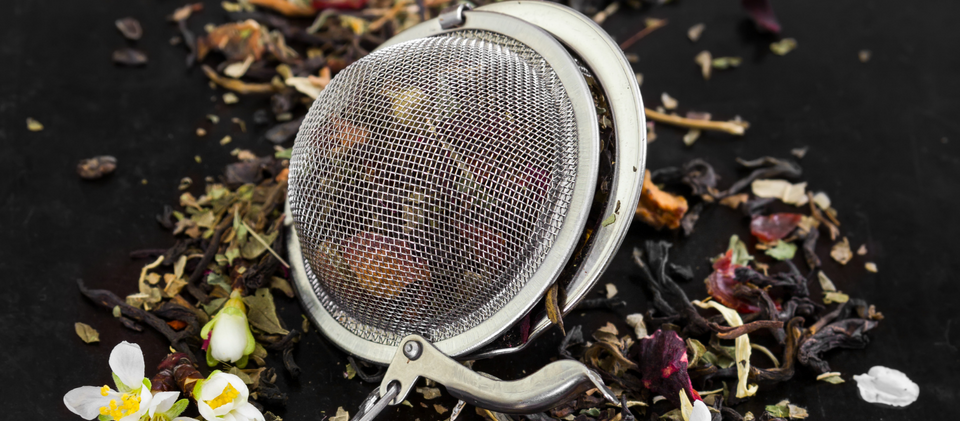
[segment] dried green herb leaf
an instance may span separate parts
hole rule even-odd
[[[735,339],[735,349],[736,365],[738,373],[738,383],[736,394],[737,398],[742,398],[755,395],[758,388],[757,384],[748,385],[747,381],[750,370],[750,362],[751,348],[748,334],[743,334]],[[713,308],[719,311],[730,327],[737,327],[744,324],[740,316],[736,311],[713,301],[703,303],[696,300],[692,303],[702,308]]]
[[[79,322],[75,322],[75,330],[78,336],[86,343],[92,343],[99,342],[99,332],[87,324]]]
[[[608,226],[612,224],[616,221],[616,214],[611,214],[600,223],[604,227]]]
[[[253,379],[246,373],[233,365],[228,371],[229,374],[232,374],[240,378],[244,383],[244,384],[249,385],[253,384]]]
[[[244,302],[248,307],[247,317],[252,327],[269,334],[276,334],[285,335],[290,332],[283,328],[278,318],[272,295],[267,288],[259,288],[254,295],[242,298]]]
[[[436,412],[440,414],[444,414],[445,412],[449,411],[449,409],[439,404],[434,404],[433,406]]]
[[[778,260],[788,260],[792,259],[795,255],[797,248],[797,246],[791,243],[784,242],[783,240],[778,240],[775,246],[766,250],[764,253]]]
[[[818,375],[816,379],[819,381],[824,381],[833,384],[838,384],[846,382],[840,377],[842,373],[836,372],[829,372]]]
[[[349,380],[353,379],[355,377],[357,373],[355,368],[354,368],[352,364],[348,363],[346,366],[345,370],[344,377],[345,378]]]
[[[350,421],[349,412],[343,409],[343,407],[338,407],[337,411],[335,415],[328,420],[330,421]]]
[[[212,300],[206,304],[202,304],[203,309],[207,314],[211,316],[215,315],[222,305],[226,302],[227,298],[217,298]]]
[[[585,415],[593,417],[598,417],[600,414],[600,410],[597,408],[591,408],[587,409],[584,409],[580,411],[580,415]]]
[[[274,156],[278,159],[291,159],[292,155],[292,148],[288,148],[277,151]]]
[[[117,318],[121,317],[122,313],[121,309],[119,305],[117,305],[113,307],[112,312],[113,317]]]
[[[220,274],[212,272],[207,275],[206,282],[210,285],[216,287],[222,288],[225,292],[229,293],[232,289],[230,284],[227,278]]]
[[[555,283],[547,292],[545,299],[545,305],[548,316],[551,322],[559,326],[563,335],[566,336],[562,318],[562,314],[558,302],[558,297],[559,285]]]
[[[263,243],[272,244],[279,234],[279,231],[274,231],[273,233],[268,235],[260,234],[260,236],[264,242],[257,241],[247,241],[240,250],[240,255],[245,259],[251,260],[256,258],[263,254],[267,249],[267,246]]]
[[[782,40],[770,44],[770,48],[772,52],[776,54],[781,56],[785,55],[797,47],[797,43],[795,39],[791,38],[786,38]]]
[[[693,338],[687,338],[686,341],[687,347],[692,355],[689,359],[689,367],[695,367],[700,360],[707,351],[705,346],[700,342]]]
[[[769,405],[765,406],[765,411],[778,418],[789,418],[790,414],[787,401],[783,401],[775,405]]]
[[[742,62],[742,57],[718,57],[711,60],[711,66],[716,69],[723,70],[728,69],[734,67],[738,67]]]
[[[837,291],[835,286],[829,278],[821,271],[818,274],[818,279],[822,289],[825,292],[833,292]]]
[[[792,404],[788,404],[788,414],[791,419],[806,419],[809,415],[806,409],[800,407]]]
[[[731,265],[747,266],[755,258],[751,255],[750,255],[744,242],[740,240],[737,235],[732,235],[729,241],[728,250],[732,251],[731,256]]]
[[[36,131],[41,131],[45,128],[44,127],[40,122],[32,118],[27,117],[29,118],[26,119],[26,124],[29,131],[38,132]]]
[[[848,295],[840,292],[825,292],[824,295],[823,301],[826,305],[834,302],[839,303],[845,303],[850,300]]]
[[[294,292],[292,287],[286,279],[274,276],[271,279],[270,288],[277,289],[283,292],[287,297],[294,298]]]

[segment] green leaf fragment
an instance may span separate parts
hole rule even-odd
[[[830,304],[835,302],[838,303],[845,303],[849,300],[849,296],[841,292],[825,292],[823,300],[825,304]]]
[[[75,330],[78,336],[86,343],[92,343],[99,342],[99,334],[97,330],[90,326],[84,323],[78,322],[75,325]]]
[[[291,159],[292,155],[292,148],[288,148],[286,149],[280,150],[275,153],[275,158],[280,159]]]
[[[600,223],[604,227],[608,226],[612,224],[616,221],[616,214],[611,214]]]
[[[731,258],[731,264],[744,266],[748,265],[750,261],[754,260],[754,256],[750,255],[744,242],[740,240],[737,235],[733,235],[730,239],[728,247],[728,251],[732,251]]]
[[[117,318],[121,317],[122,313],[121,309],[119,305],[113,307],[112,312],[113,317]]]
[[[783,405],[777,404],[779,405],[767,405],[765,408],[766,411],[775,417],[782,418],[789,418],[789,407],[785,404],[781,404]]]
[[[278,318],[272,295],[268,288],[261,288],[256,291],[255,295],[243,297],[244,302],[248,308],[247,314],[248,320],[251,326],[259,330],[269,334],[274,334],[287,335],[289,331],[283,328]]]
[[[593,417],[598,417],[600,414],[600,410],[597,408],[591,408],[587,409],[581,410],[580,415],[587,415]]]
[[[346,366],[344,377],[349,380],[354,378],[355,377],[357,373],[355,369],[352,365],[352,364],[348,363]]]
[[[766,250],[766,254],[776,259],[781,261],[788,260],[792,259],[795,255],[797,248],[797,246],[791,243],[784,242],[783,240],[778,240],[777,244],[773,247]]]

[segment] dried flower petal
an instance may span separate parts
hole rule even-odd
[[[99,342],[99,334],[97,330],[90,326],[85,323],[77,322],[75,324],[75,330],[78,336],[86,343],[92,343]]]
[[[834,245],[830,253],[831,257],[842,265],[844,265],[850,261],[854,257],[848,240],[845,236],[843,240]]]
[[[630,352],[631,359],[638,363],[642,377],[642,384],[656,394],[661,394],[676,405],[680,405],[679,391],[686,391],[690,399],[697,400],[702,400],[692,386],[687,372],[688,362],[685,342],[674,331],[666,331],[658,330],[651,335],[635,343]]]
[[[668,110],[676,109],[678,105],[678,101],[669,95],[668,93],[664,92],[661,96],[662,106]]]
[[[98,156],[92,158],[81,160],[77,166],[77,172],[80,177],[86,179],[97,179],[111,173],[116,169],[117,161],[113,156]]]
[[[773,53],[781,56],[785,55],[797,47],[797,43],[795,39],[791,38],[786,38],[782,40],[770,44],[770,48]]]
[[[768,216],[757,216],[752,219],[750,224],[751,234],[758,238],[761,242],[768,243],[775,242],[784,238],[797,228],[803,218],[803,215],[794,213],[778,213]]]
[[[113,61],[118,64],[130,66],[141,66],[146,64],[148,60],[147,56],[143,51],[132,48],[121,48],[114,51],[112,55]]]
[[[44,127],[40,122],[32,118],[27,117],[29,118],[26,119],[26,124],[29,131],[38,132],[36,131],[41,131],[45,128]]]
[[[705,80],[709,80],[711,76],[712,70],[712,54],[708,51],[704,50],[699,53],[695,58],[695,63],[700,66],[702,75]]]
[[[132,40],[139,40],[143,34],[142,27],[137,19],[130,17],[115,20],[115,25],[125,38]]]
[[[807,204],[809,200],[805,192],[807,182],[792,184],[785,180],[771,179],[760,179],[752,181],[751,186],[752,192],[757,196],[763,198],[775,198],[779,199],[785,203],[800,206]]]
[[[866,263],[865,264],[865,269],[870,272],[875,273],[879,272],[876,264],[872,262],[868,262]]]
[[[664,227],[671,229],[676,229],[680,227],[680,223],[688,209],[687,200],[681,196],[676,196],[661,190],[653,183],[649,170],[646,170],[640,201],[635,213],[635,217],[640,219],[657,229]]]
[[[697,129],[690,129],[683,137],[683,143],[687,146],[691,146],[699,138],[701,134],[701,130]]]
[[[693,42],[698,41],[702,34],[705,29],[705,24],[699,23],[688,29],[687,34],[688,38]]]

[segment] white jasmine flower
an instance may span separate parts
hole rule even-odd
[[[201,332],[201,338],[207,341],[206,348],[207,352],[206,357],[207,362],[210,367],[216,366],[218,361],[234,363],[241,368],[245,367],[249,355],[254,351],[256,344],[248,323],[246,313],[246,308],[238,291],[234,291],[229,299],[215,317],[204,326]]]
[[[98,417],[120,421],[137,421],[149,410],[152,397],[150,390],[150,381],[144,378],[145,367],[142,352],[139,345],[124,341],[114,347],[109,358],[109,363],[118,390],[111,389],[107,384],[101,387],[91,386],[84,386],[69,391],[64,397],[63,402],[70,411],[88,420]]]
[[[248,389],[241,379],[235,375],[221,372],[217,369],[205,380],[198,382],[194,390],[194,394],[200,414],[208,421],[232,420],[239,421],[266,421],[258,409],[248,402]]]

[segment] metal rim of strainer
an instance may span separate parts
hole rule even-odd
[[[548,33],[520,19],[503,14],[486,12],[467,12],[469,16],[463,24],[451,30],[442,30],[437,20],[425,22],[406,31],[382,45],[380,50],[404,41],[433,36],[448,32],[467,30],[480,30],[498,33],[521,42],[541,55],[557,75],[571,101],[577,125],[579,151],[576,181],[568,211],[557,237],[540,267],[514,297],[486,320],[458,335],[431,344],[450,357],[462,356],[476,350],[492,341],[528,313],[558,276],[573,253],[587,220],[599,171],[599,130],[596,112],[589,88],[569,52]],[[383,364],[390,363],[396,352],[396,347],[375,342],[362,338],[341,325],[322,303],[310,281],[311,268],[305,264],[296,230],[290,230],[288,245],[295,285],[305,309],[319,329],[337,346],[366,361]],[[408,37],[419,33],[425,35]]]
[[[603,89],[614,120],[614,130],[618,145],[615,156],[615,166],[609,200],[603,211],[603,215],[618,214],[617,221],[594,233],[594,242],[578,272],[567,286],[567,300],[563,304],[562,313],[570,312],[595,283],[614,256],[625,236],[640,195],[645,157],[645,122],[639,89],[631,67],[617,44],[593,21],[567,7],[553,3],[534,1],[492,3],[467,13],[465,25],[450,29],[443,29],[434,21],[425,22],[408,29],[387,41],[380,49],[409,40],[470,28],[502,33],[526,44],[549,60],[539,43],[561,48],[570,65],[574,63],[566,49],[576,54],[590,70]],[[295,230],[291,229],[288,241],[294,283],[307,313],[320,330],[338,346],[364,360],[387,364],[396,352],[396,347],[374,343],[357,337],[335,321],[321,304],[306,276],[308,269],[304,264]],[[483,358],[518,351],[531,341],[517,347],[488,350],[472,355],[466,355],[489,343],[527,314],[564,265],[560,262],[554,265],[557,272],[536,289],[529,285],[521,290],[526,299],[519,305],[516,297],[484,323],[452,338],[434,344],[448,356],[455,357]],[[550,327],[550,321],[542,317],[531,326],[530,340]],[[593,186],[597,176],[596,159],[593,159],[589,196],[581,195],[582,204],[592,202]],[[596,116],[592,111],[591,144],[599,144]],[[582,214],[573,235],[576,239],[583,228],[589,205]],[[476,335],[479,326],[487,326],[486,334]],[[565,259],[569,259],[574,244],[565,250]],[[587,89],[581,75],[576,71],[582,89]],[[532,32],[541,42],[528,41]]]

